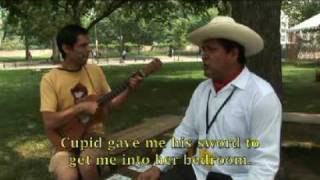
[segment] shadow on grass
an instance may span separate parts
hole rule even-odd
[[[43,132],[43,126],[39,110],[40,105],[39,88],[41,77],[48,70],[34,73],[28,70],[22,71],[0,71],[0,97],[0,106],[1,122],[0,133],[0,142],[1,148],[0,153],[0,165],[1,169],[0,178],[8,180],[13,179],[17,180],[22,179],[53,179],[47,168],[49,161],[49,152],[48,141]],[[180,65],[176,64],[163,67],[162,71],[147,78],[139,90],[133,93],[130,99],[121,110],[113,113],[110,119],[106,123],[106,127],[109,132],[113,132],[124,129],[142,122],[144,118],[157,116],[165,114],[182,114],[186,106],[193,91],[199,82],[203,79],[201,69],[195,71],[195,66],[191,64],[186,65],[182,64],[180,70]],[[112,87],[117,86],[141,66],[116,67],[106,67],[105,70],[107,78]]]
[[[0,121],[1,125],[0,130],[0,164],[1,170],[0,175],[0,179],[10,180],[13,179],[53,179],[47,170],[49,159],[47,140],[43,132],[43,127],[39,111],[39,84],[41,77],[47,70],[34,73],[25,69],[25,71],[0,71],[0,111],[1,117]],[[164,65],[162,70],[146,79],[138,91],[134,92],[123,108],[117,112],[113,112],[110,119],[106,123],[106,128],[108,132],[113,132],[121,130],[140,123],[146,118],[169,114],[183,115],[192,94],[194,90],[201,81],[205,79],[202,72],[201,63],[170,63]],[[284,86],[285,90],[284,95],[284,111],[320,112],[320,98],[316,98],[320,88],[319,84],[312,83],[312,68],[298,68],[290,66],[284,66]],[[142,67],[142,65],[119,67],[111,66],[103,67],[107,78],[110,83],[111,87],[115,87],[127,78],[136,70]],[[286,127],[285,125],[284,130],[285,134],[289,133],[288,138],[297,139],[302,138],[304,133],[309,133],[308,137],[315,136],[318,131],[311,131],[308,126],[304,130],[299,127]]]
[[[320,149],[318,148],[307,148],[291,147],[289,148],[282,148],[282,151],[284,155],[283,157],[286,162],[284,163],[286,167],[285,166],[287,177],[288,179],[293,180],[316,180],[320,179],[319,163],[320,159]]]
[[[10,140],[1,143],[1,147],[0,154],[1,152],[0,163],[0,169],[1,167],[0,175],[0,179],[7,180],[34,180],[53,179],[52,175],[48,173],[47,167],[49,160],[48,156],[39,156],[39,152],[35,152],[32,155],[28,154],[24,155],[22,151],[19,151],[19,146],[10,146]],[[29,148],[25,150],[30,151]],[[27,139],[26,141],[25,143],[27,143]],[[35,144],[32,145],[35,146]]]

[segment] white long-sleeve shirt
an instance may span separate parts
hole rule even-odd
[[[216,164],[209,169],[203,165],[192,165],[198,180],[205,180],[209,171],[218,172],[230,175],[235,180],[272,180],[279,168],[280,154],[280,136],[282,112],[281,104],[278,98],[270,84],[261,78],[252,73],[245,67],[237,77],[217,93],[216,93],[211,79],[204,81],[195,89],[185,115],[180,125],[175,129],[174,136],[177,139],[190,139],[194,142],[201,139],[220,140],[233,139],[240,138],[240,148],[222,148],[216,147],[208,148],[209,151],[214,153],[215,157],[246,157],[250,165],[246,165]],[[160,157],[180,157],[184,155],[187,150],[186,148],[172,148],[172,138],[167,144],[165,150],[164,148]],[[206,118],[207,100],[209,103],[208,107],[209,123],[219,108],[236,86],[236,89],[233,95],[220,112],[207,135],[206,132]],[[246,143],[247,138],[259,140],[261,146],[257,148],[247,148]],[[157,165],[161,171],[165,171],[170,167],[167,165],[161,165]],[[198,148],[195,156],[199,157],[199,150]],[[208,94],[211,89],[210,99]]]

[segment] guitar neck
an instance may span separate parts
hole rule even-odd
[[[103,104],[110,101],[124,91],[129,87],[129,80],[126,81],[109,93],[106,94],[100,97],[97,101],[97,103],[100,105],[98,106],[103,106]],[[161,60],[156,58],[154,60],[147,65],[141,70],[138,71],[134,73],[131,77],[140,76],[144,78],[160,69],[162,64]]]
[[[110,101],[115,97],[122,93],[124,91],[129,87],[128,81],[126,81],[112,91],[100,97],[97,101],[97,104],[98,102],[99,106],[101,106],[105,103]]]

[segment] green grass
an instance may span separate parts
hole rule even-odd
[[[320,112],[319,106],[320,104],[320,99],[318,98],[318,94],[320,91],[320,82],[315,82],[315,65],[311,64],[307,64],[298,66],[290,65],[285,65],[283,69],[283,82],[284,102],[283,100],[284,106],[284,111],[297,112],[301,111],[304,112]]]
[[[143,57],[162,56],[166,56],[167,54],[167,52],[165,51],[150,51],[142,52],[134,51],[131,51],[127,52],[127,59],[129,59],[137,57]],[[110,51],[104,52],[102,51],[99,58],[120,58],[122,53],[116,50],[108,50]]]
[[[0,71],[0,97],[1,95],[0,104],[1,123],[0,134],[0,169],[0,179],[48,179],[52,178],[47,171],[47,165],[49,161],[48,142],[45,137],[39,111],[39,83],[43,72],[33,74],[29,71]],[[194,69],[200,69],[201,64],[172,64],[167,66],[159,73],[149,77],[141,87],[139,91],[135,92],[121,111],[113,112],[110,121],[107,126],[107,132],[113,132],[133,125],[142,122],[143,118],[157,116],[165,114],[182,114],[188,102],[193,90],[203,78],[202,72]],[[105,71],[111,86],[115,86],[125,80],[129,75],[141,66],[118,67],[106,67]],[[36,144],[41,146],[35,147]]]
[[[24,56],[14,56],[12,57],[0,57],[0,62],[11,62],[22,61],[26,61]],[[34,56],[33,58],[32,56],[32,61],[45,61],[51,57],[49,56]]]
[[[39,84],[41,77],[46,71],[38,72],[32,72],[28,70],[21,71],[0,71],[0,113],[1,117],[0,136],[0,179],[9,180],[35,180],[52,179],[52,175],[48,174],[47,167],[49,161],[48,142],[44,134],[42,122],[40,118],[39,107]],[[163,69],[158,73],[153,75],[146,79],[140,89],[134,93],[122,109],[113,113],[106,127],[107,131],[111,133],[131,126],[142,122],[144,118],[152,117],[169,114],[183,115],[193,91],[200,82],[205,79],[202,72],[200,63],[172,63],[165,64]],[[314,75],[315,67],[311,65],[296,67],[292,65],[285,65],[283,69],[284,75],[284,111],[320,112],[320,101],[318,97],[318,93],[320,89],[320,83],[314,83]],[[104,67],[107,78],[112,87],[118,85],[132,73],[142,65],[133,65],[132,66],[110,67]]]
[[[318,179],[320,175],[318,163],[319,162],[315,161],[320,159],[320,153],[319,149],[298,148],[287,148],[282,151],[286,154],[286,158],[290,161],[289,167],[290,169],[290,165],[293,166],[290,170],[292,170],[291,174],[294,174],[289,177],[290,180],[299,180],[304,179],[306,180],[311,179],[310,176],[311,173],[317,176],[312,178],[312,180]],[[304,171],[297,171],[293,168],[297,168],[296,165],[299,168],[302,168],[298,166],[301,165],[301,164],[305,165],[302,167]],[[307,173],[303,172],[306,170],[310,173]],[[297,156],[297,154],[299,155],[301,156]],[[303,156],[303,158],[300,157]]]

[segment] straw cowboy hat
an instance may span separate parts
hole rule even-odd
[[[201,27],[195,30],[188,35],[188,40],[194,44],[200,46],[202,45],[203,41],[213,38],[213,39],[217,38],[221,38],[237,42],[245,48],[245,56],[250,56],[256,54],[262,50],[264,45],[263,40],[257,33],[248,27],[244,25],[238,23],[234,21],[231,17],[221,16],[217,16],[211,20],[208,24]]]

